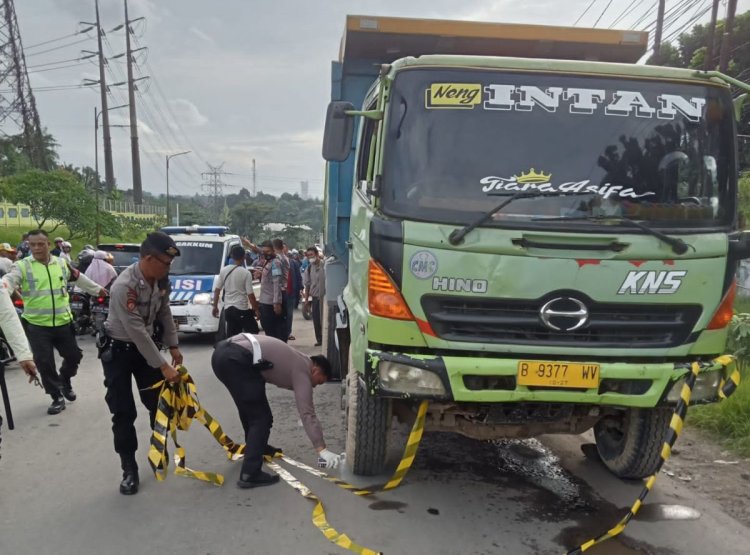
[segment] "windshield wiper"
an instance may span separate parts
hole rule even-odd
[[[525,198],[566,196],[585,195],[589,195],[592,193],[574,192],[545,192],[536,190],[534,191],[519,191],[512,195],[501,203],[471,223],[461,228],[457,228],[452,231],[448,238],[450,244],[457,245],[461,243],[466,235],[479,226],[490,220],[493,216],[509,204],[518,199]],[[493,197],[498,195],[489,194]]]
[[[670,246],[675,254],[681,255],[687,252],[690,248],[695,251],[694,247],[688,244],[680,238],[672,237],[632,219],[618,216],[560,216],[562,217],[534,218],[534,221],[587,221],[610,222],[629,225],[657,238]]]

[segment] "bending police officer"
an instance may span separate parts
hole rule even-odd
[[[340,462],[341,457],[326,448],[320,423],[316,415],[313,400],[313,388],[327,381],[331,375],[330,362],[322,355],[306,356],[275,337],[242,333],[217,343],[211,362],[215,375],[226,386],[236,405],[245,434],[246,448],[240,478],[236,485],[243,489],[273,484],[279,481],[278,475],[267,474],[261,470],[263,455],[279,451],[268,444],[273,418],[264,386],[269,383],[294,392],[295,402],[304,428],[313,446],[329,468],[335,468]]]
[[[171,237],[161,232],[154,232],[149,234],[140,247],[140,260],[123,271],[112,285],[109,313],[105,326],[106,335],[100,343],[100,355],[104,372],[106,392],[105,398],[112,416],[112,427],[115,451],[120,455],[123,476],[119,489],[123,495],[137,494],[139,483],[138,469],[135,456],[138,444],[134,424],[137,415],[132,390],[132,377],[136,382],[142,403],[149,411],[151,428],[153,425],[158,401],[159,389],[148,389],[163,378],[174,384],[181,379],[175,367],[183,362],[178,346],[177,334],[169,304],[169,285],[168,274],[173,258],[181,254]],[[153,337],[155,329],[159,325],[162,330],[161,342],[170,349],[171,363],[163,357]]]
[[[28,242],[32,255],[16,262],[3,278],[10,292],[20,287],[24,302],[24,311],[22,315],[30,345],[45,390],[52,398],[52,403],[47,410],[48,414],[59,414],[65,407],[65,399],[72,402],[77,398],[72,388],[71,379],[76,375],[82,355],[77,343],[72,325],[73,317],[70,309],[67,282],[75,282],[77,286],[92,295],[107,295],[106,291],[77,270],[70,267],[67,262],[50,254],[50,245],[47,232],[43,230],[35,230],[28,233]],[[62,356],[63,361],[58,375],[53,348]]]

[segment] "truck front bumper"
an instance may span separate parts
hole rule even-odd
[[[638,407],[648,408],[677,402],[683,377],[689,372],[692,362],[630,362],[589,360],[585,362],[600,365],[600,378],[598,386],[590,389],[572,389],[549,387],[529,387],[518,384],[516,379],[520,359],[464,356],[437,356],[406,354],[373,349],[366,349],[364,378],[368,391],[378,396],[409,399],[413,398],[472,403],[512,403],[516,402],[561,403]],[[713,360],[697,361],[701,369],[691,400],[691,404],[717,401],[720,384],[729,377],[734,364],[732,357],[720,357]]]

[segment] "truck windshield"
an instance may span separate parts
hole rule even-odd
[[[181,255],[173,260],[169,274],[172,275],[217,275],[224,264],[223,256],[224,244],[220,242],[202,242],[197,240],[195,241],[176,241],[176,245],[180,249]]]
[[[503,196],[522,191],[548,192],[549,196],[518,199],[483,225],[538,225],[571,227],[571,220],[561,224],[561,217],[610,216],[645,221],[651,226],[702,228],[726,226],[733,222],[735,185],[733,134],[733,107],[729,91],[718,86],[615,78],[450,69],[413,69],[400,72],[393,83],[385,139],[382,199],[382,210],[390,216],[461,225],[475,220]]]

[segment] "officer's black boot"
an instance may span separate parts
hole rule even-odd
[[[61,393],[67,401],[72,402],[76,400],[77,396],[72,387],[71,382],[69,378],[62,378]]]
[[[253,474],[247,474],[241,473],[240,478],[237,483],[237,486],[242,489],[246,489],[271,485],[279,482],[280,478],[278,474],[269,474],[260,470]]]
[[[134,455],[121,455],[121,460],[123,473],[123,477],[119,487],[120,493],[124,495],[132,495],[138,493],[139,480],[137,463],[136,463]]]
[[[48,414],[53,415],[59,414],[61,411],[65,409],[65,400],[61,397],[57,397],[59,398],[54,398],[50,406],[48,407],[47,412]]]

